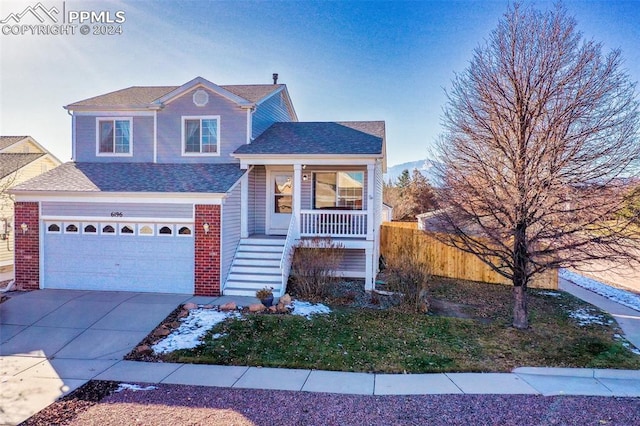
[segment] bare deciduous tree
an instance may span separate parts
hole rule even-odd
[[[476,255],[514,284],[513,327],[528,328],[526,289],[533,276],[551,268],[578,266],[595,259],[633,261],[634,234],[629,228],[634,218],[620,214],[628,181],[640,157],[639,125],[640,119],[635,87],[623,70],[621,52],[617,49],[603,56],[601,43],[584,40],[562,5],[546,12],[512,5],[485,44],[475,50],[470,66],[454,79],[443,118],[445,132],[437,144],[438,172],[443,187],[438,201],[443,210],[443,222],[450,232],[446,238],[449,243]]]

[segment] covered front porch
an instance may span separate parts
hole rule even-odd
[[[346,254],[337,274],[346,278],[364,278],[367,291],[373,289],[379,254],[378,243],[379,213],[375,207],[376,162],[348,165],[328,161],[312,164],[300,161],[293,164],[247,164],[248,171],[241,180],[241,220],[240,241],[223,293],[248,294],[237,290],[244,288],[251,292],[266,285],[274,288],[276,296],[286,293],[286,283],[289,275],[293,248],[303,239],[327,237],[343,246]]]

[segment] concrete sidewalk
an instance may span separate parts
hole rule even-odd
[[[560,278],[559,283],[559,288],[591,304],[612,315],[622,330],[626,339],[637,348],[640,349],[640,312],[618,303],[593,292],[577,285],[565,279]]]
[[[241,388],[375,395],[464,394],[590,395],[626,397],[640,397],[640,371],[544,368],[519,368],[510,373],[379,374],[228,366],[159,363],[144,363],[121,359],[179,304],[186,302],[221,304],[229,301],[230,297],[202,298],[179,295],[112,292],[92,292],[42,290],[33,292],[12,294],[12,299],[0,305],[0,424],[18,424],[59,398],[92,379],[136,383],[158,383]],[[637,347],[638,313],[607,300],[594,300],[594,294],[582,294],[583,289],[562,282],[562,288],[612,313]]]

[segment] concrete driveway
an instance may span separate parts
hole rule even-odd
[[[93,377],[115,364],[162,321],[171,312],[180,304],[193,298],[189,295],[58,290],[41,290],[25,293],[9,293],[11,299],[0,305],[0,425],[19,423],[65,394],[77,388]]]

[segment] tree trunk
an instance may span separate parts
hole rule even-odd
[[[513,310],[513,327],[520,329],[528,329],[528,312],[526,292],[528,280],[527,269],[529,260],[526,239],[526,224],[522,222],[517,226],[514,238],[514,251],[513,256],[514,262],[513,279],[512,279],[514,287],[513,294],[514,301]]]
[[[513,291],[514,304],[513,307],[513,321],[512,326],[518,329],[528,329],[528,314],[527,301],[526,286],[520,285],[518,286],[514,286]]]

